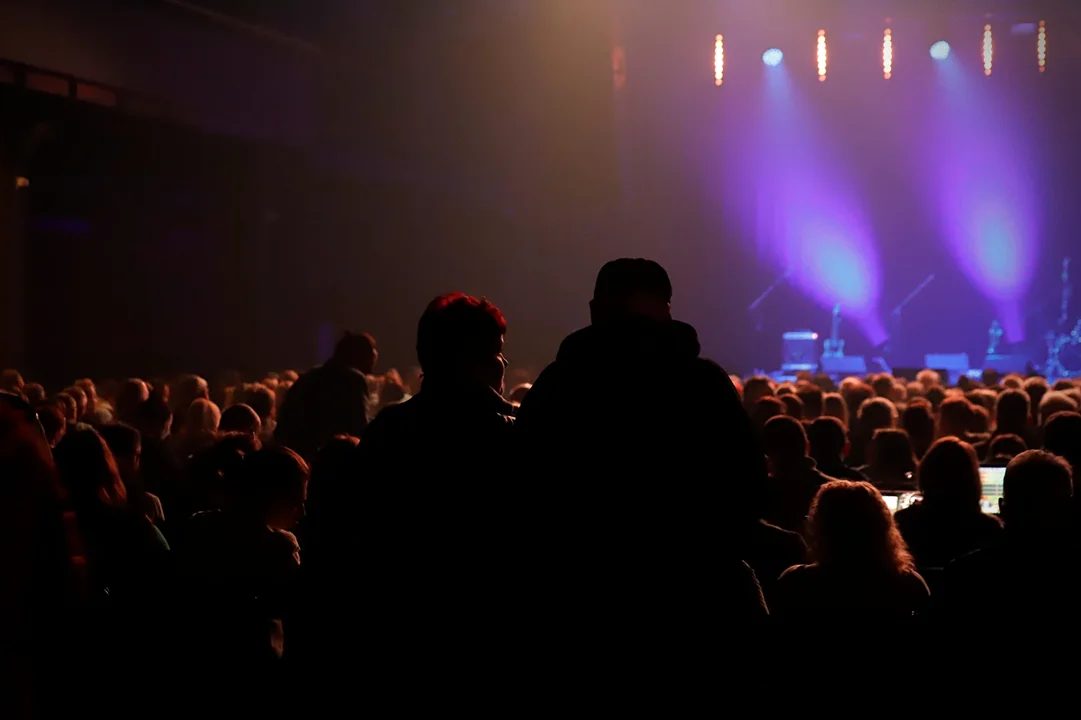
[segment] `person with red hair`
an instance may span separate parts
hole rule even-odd
[[[509,446],[514,407],[502,397],[506,364],[502,352],[507,323],[499,308],[486,299],[455,292],[438,297],[429,304],[418,324],[416,351],[422,371],[421,391],[403,403],[386,407],[370,424],[363,437],[362,451],[368,462],[379,464],[389,461],[400,462],[408,456],[413,464],[421,463],[432,473],[449,474],[453,468],[469,468],[471,473],[502,473],[504,469],[494,463],[478,462]]]

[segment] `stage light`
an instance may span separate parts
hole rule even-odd
[[[1046,21],[1040,21],[1037,37],[1037,44],[1038,64],[1040,72],[1045,72],[1046,68],[1047,52],[1047,40]]]
[[[945,41],[938,41],[932,45],[930,52],[933,59],[942,61],[948,59],[951,51],[949,43]]]
[[[780,65],[783,60],[783,52],[779,49],[773,48],[766,51],[763,55],[763,61],[767,66],[774,67]]]
[[[993,41],[992,26],[988,24],[984,27],[983,48],[983,58],[985,75],[989,77],[992,73],[993,59]]]
[[[817,57],[818,77],[820,82],[827,80],[827,70],[828,62],[827,49],[826,30],[820,30],[818,34],[817,45]]]
[[[723,83],[724,71],[724,52],[723,35],[717,34],[715,41],[715,54],[714,58],[715,70],[715,85],[720,87]]]
[[[883,49],[883,70],[884,78],[888,80],[892,77],[893,55],[893,42],[891,29],[884,30]]]

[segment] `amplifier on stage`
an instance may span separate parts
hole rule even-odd
[[[783,334],[783,346],[782,373],[793,373],[806,370],[814,373],[818,367],[817,359],[818,355],[818,334],[811,331],[790,331]]]

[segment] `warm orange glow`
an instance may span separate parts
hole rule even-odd
[[[883,70],[884,78],[888,80],[892,77],[893,57],[893,45],[892,30],[887,28],[884,32],[883,49]]]
[[[1047,40],[1046,21],[1040,21],[1039,25],[1037,46],[1038,64],[1040,72],[1045,72],[1047,64]]]
[[[983,56],[985,75],[989,77],[992,73],[993,57],[993,45],[992,26],[989,24],[985,26],[983,44]]]
[[[818,34],[817,47],[817,56],[818,76],[820,81],[825,81],[827,78],[828,61],[826,31],[821,29]]]
[[[715,85],[720,87],[723,83],[724,75],[724,52],[723,35],[717,34],[715,41],[715,53],[714,57],[715,73]]]

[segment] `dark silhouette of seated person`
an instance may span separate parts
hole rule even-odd
[[[983,512],[981,508],[982,487],[977,456],[971,445],[953,436],[938,440],[930,449],[920,465],[918,486],[922,497],[921,502],[896,512],[896,522],[919,568],[942,568],[959,556],[994,543],[1002,537],[1002,523],[997,517]]]
[[[1081,476],[1081,413],[1071,412],[1060,412],[1049,418],[1043,430],[1043,449],[1066,460],[1071,466],[1075,480]],[[1075,525],[1081,535],[1081,496],[1075,492],[1074,497],[1075,519]]]
[[[1021,436],[1013,434],[1000,434],[993,437],[988,444],[987,458],[983,465],[987,467],[1006,467],[1013,458],[1029,449]]]
[[[1076,615],[1081,604],[1081,584],[1078,577],[1081,559],[1072,528],[1072,473],[1067,461],[1047,452],[1034,450],[1016,456],[1006,468],[1001,511],[1005,532],[996,543],[959,558],[947,567],[945,574],[944,606],[952,620],[959,623],[978,623],[995,627],[1010,626],[1029,635],[1034,625],[1051,627],[1061,633],[1063,622]]]
[[[823,390],[817,385],[810,382],[802,382],[797,385],[797,395],[803,406],[804,420],[812,421],[822,416],[823,412],[824,396]]]
[[[909,618],[926,610],[929,597],[927,586],[918,574],[888,508],[875,488],[868,483],[833,481],[823,486],[813,501],[809,521],[813,564],[792,567],[777,582],[770,613],[783,621],[820,622],[825,614],[832,621],[855,622],[869,615],[890,618]]]
[[[775,396],[766,396],[757,401],[751,411],[751,423],[760,438],[766,423],[772,418],[788,414],[786,405],[783,400]]]
[[[819,471],[833,478],[855,481],[867,481],[866,476],[861,472],[845,464],[845,458],[850,449],[845,426],[839,419],[829,416],[823,416],[816,419],[805,428],[811,448],[810,453]]]
[[[719,511],[718,521],[722,523],[732,541],[734,555],[742,559],[753,569],[767,603],[772,595],[774,585],[782,573],[791,566],[809,562],[808,546],[799,534],[773,525],[762,519],[768,509],[768,487],[759,477],[744,480],[733,479],[728,486],[725,501]]]
[[[922,459],[936,439],[936,428],[935,419],[931,405],[926,399],[920,397],[910,401],[901,415],[900,425],[908,434],[915,454],[918,459]]]
[[[192,648],[199,647],[200,662],[226,667],[235,662],[257,674],[265,672],[281,658],[285,644],[282,617],[287,613],[300,563],[300,547],[292,531],[303,515],[309,471],[303,460],[290,449],[278,446],[261,449],[247,456],[236,450],[237,462],[223,464],[222,481],[226,487],[224,507],[195,514],[184,523],[177,542],[177,569],[179,596],[186,607],[187,631]]]
[[[804,420],[804,407],[802,402],[796,394],[792,393],[787,393],[779,395],[780,400],[782,401],[786,409],[785,414],[798,420]]]
[[[769,477],[768,481],[769,495],[767,511],[764,519],[777,526],[793,532],[804,532],[805,522],[812,502],[820,488],[833,479],[818,470],[814,460],[809,456],[810,444],[804,427],[797,419],[787,416],[780,416],[767,421],[763,431],[763,441],[768,464]]]
[[[1040,447],[1040,434],[1032,419],[1031,405],[1029,396],[1022,390],[1014,389],[1008,389],[999,395],[995,408],[995,429],[992,435],[992,440],[1001,435],[1017,435],[1022,439],[1027,449],[1036,449]]]
[[[250,406],[242,403],[237,403],[229,407],[222,413],[218,428],[220,433],[237,432],[249,434],[255,437],[261,436],[262,424],[259,414]]]
[[[904,430],[889,428],[877,430],[873,436],[867,452],[868,464],[860,469],[880,492],[905,492],[917,490],[917,478],[918,462],[908,435]]]
[[[475,477],[497,477],[507,473],[505,460],[511,448],[514,407],[502,397],[506,361],[502,353],[507,324],[500,310],[489,301],[454,292],[432,300],[418,323],[416,350],[423,374],[420,393],[408,400],[385,408],[367,428],[360,450],[364,465],[376,472],[390,472],[403,463],[430,481],[437,476],[449,479],[457,472],[467,471]]]
[[[868,463],[867,457],[869,446],[874,435],[877,430],[894,428],[897,424],[899,415],[896,407],[887,397],[870,397],[861,402],[855,414],[856,420],[850,430],[851,449],[848,459],[849,464],[855,467],[862,467]],[[863,388],[852,391],[863,395]]]
[[[368,425],[370,394],[366,376],[373,372],[378,358],[378,350],[374,339],[368,334],[346,333],[337,344],[333,357],[324,364],[305,373],[291,386],[278,415],[273,437],[277,442],[293,449],[305,458],[312,458],[319,448],[336,435],[343,434],[359,437]]]

